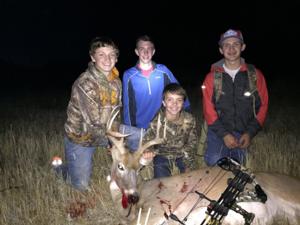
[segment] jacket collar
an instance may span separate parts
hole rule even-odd
[[[212,63],[211,70],[213,72],[225,72],[223,66],[223,65],[225,61],[223,57],[222,59],[218,61],[213,64]],[[241,66],[240,71],[245,71],[247,70],[247,66],[245,62],[245,59],[243,58],[241,58]]]

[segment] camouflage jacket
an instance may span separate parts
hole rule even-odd
[[[194,169],[195,167],[195,157],[197,140],[196,122],[194,117],[190,113],[183,111],[181,112],[180,117],[176,122],[171,122],[166,119],[164,111],[160,110],[150,124],[150,126],[144,136],[143,142],[147,142],[154,139],[156,137],[157,123],[159,118],[161,122],[161,126],[159,130],[159,137],[165,139],[165,143],[153,146],[151,150],[153,150],[156,154],[164,156],[170,160],[174,160],[183,156],[183,160],[187,168]]]
[[[96,68],[92,62],[90,62],[87,70],[83,73],[80,76],[74,83],[72,87],[71,97],[67,109],[67,119],[65,123],[65,132],[67,137],[72,141],[83,146],[107,146],[108,140],[105,134],[106,132],[106,123],[113,108],[117,106],[121,106],[121,99],[122,87],[118,71],[115,67],[111,74],[107,77],[98,70]]]

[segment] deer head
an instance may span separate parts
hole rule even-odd
[[[117,202],[120,197],[121,193],[121,204],[123,209],[125,209],[129,206],[136,204],[139,200],[139,194],[137,184],[137,179],[138,173],[141,167],[140,160],[142,156],[144,151],[148,148],[153,145],[162,143],[164,139],[160,139],[158,136],[154,139],[142,145],[142,138],[141,138],[138,150],[134,152],[130,152],[124,145],[124,138],[131,134],[122,134],[111,129],[113,122],[115,118],[119,112],[119,108],[115,108],[112,112],[110,118],[107,123],[107,135],[110,141],[112,142],[111,153],[113,161],[111,168],[110,184],[110,188],[113,199],[116,204],[120,204]]]

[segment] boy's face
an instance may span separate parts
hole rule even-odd
[[[107,47],[103,47],[97,48],[94,54],[92,55],[91,56],[92,61],[96,64],[95,65],[103,74],[108,75],[114,67],[117,61],[117,54],[115,49],[109,46]]]
[[[246,45],[242,43],[241,42],[240,40],[234,37],[232,37],[223,41],[222,46],[219,47],[219,50],[222,55],[224,55],[224,58],[230,61],[235,61],[240,59],[242,51],[245,49]]]
[[[180,95],[167,92],[165,95],[163,102],[163,104],[166,109],[166,114],[169,115],[175,116],[180,114],[181,110],[183,109],[184,101],[184,97]]]
[[[135,50],[136,55],[139,57],[139,61],[144,64],[147,64],[151,62],[152,58],[153,54],[154,56],[155,51],[154,47],[152,43],[148,41],[139,41],[136,49]]]

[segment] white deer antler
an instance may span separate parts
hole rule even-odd
[[[139,222],[141,221],[141,216],[142,208],[139,208],[138,218],[137,221],[136,225],[143,225]],[[145,225],[149,224],[148,223],[149,218],[151,210],[151,207],[149,207],[147,213],[146,218],[144,224]]]
[[[151,140],[147,142],[143,145],[142,144],[142,140],[140,140],[140,145],[137,153],[135,154],[139,154],[141,155],[145,150],[154,145],[160,144],[164,142],[165,140],[164,138],[160,138],[159,135],[159,131],[162,125],[161,123],[160,114],[158,116],[156,131],[156,135],[155,139]]]
[[[126,150],[124,147],[124,137],[126,137],[130,134],[122,134],[116,131],[113,131],[111,130],[114,119],[115,119],[119,112],[120,111],[119,106],[118,106],[114,108],[111,113],[110,116],[109,120],[107,121],[106,132],[108,137],[111,141],[122,154],[123,154],[127,151]],[[119,140],[116,138],[120,138]]]

